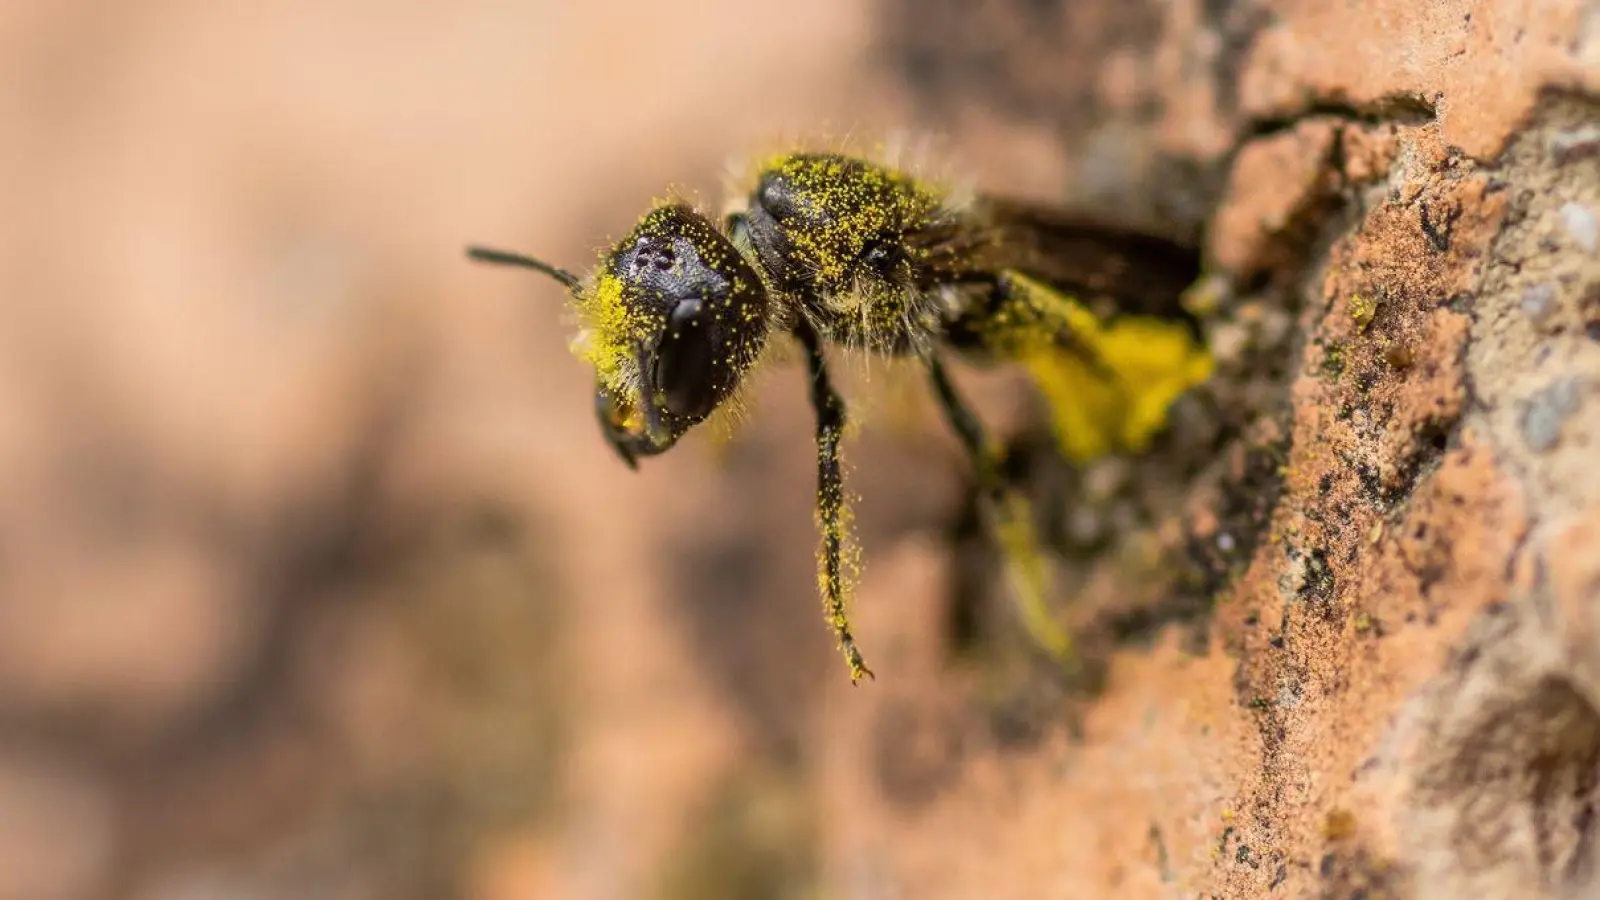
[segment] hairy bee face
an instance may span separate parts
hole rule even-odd
[[[762,264],[785,290],[815,299],[854,294],[868,304],[891,304],[916,281],[922,252],[908,237],[923,232],[943,218],[942,197],[910,177],[864,160],[829,154],[797,154],[778,158],[762,170],[745,215],[745,227]]]
[[[762,348],[769,325],[766,290],[759,276],[728,238],[708,220],[687,206],[674,204],[655,207],[608,253],[592,282],[578,293],[576,304],[583,327],[574,349],[596,368],[600,421],[608,439],[625,458],[664,451],[692,426],[702,421],[732,394]]]

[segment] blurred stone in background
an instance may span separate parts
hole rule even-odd
[[[594,436],[585,374],[567,352],[563,297],[548,284],[464,262],[467,241],[493,241],[581,265],[669,182],[717,189],[721,163],[741,146],[827,117],[851,80],[866,37],[861,11],[842,2],[794,16],[780,3],[426,5],[290,3],[248,7],[179,2],[114,6],[10,4],[0,14],[6,220],[0,224],[0,673],[0,898],[640,896],[708,774],[734,749],[732,723],[710,702],[662,604],[672,589],[651,559],[678,517],[705,514],[695,492],[711,478],[692,458],[630,478]]]

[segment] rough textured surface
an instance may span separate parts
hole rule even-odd
[[[0,898],[483,898],[1579,897],[1595,890],[1600,713],[1600,9],[1579,0],[1040,2],[639,2],[509,8],[280,3],[248,15],[184,1],[101,10],[16,3],[0,14],[0,106],[14,126],[0,153],[12,214],[0,226],[0,884]],[[578,265],[672,182],[711,189],[725,153],[769,149],[768,135],[888,131],[929,128],[978,185],[1113,211],[1204,242],[1212,273],[1192,292],[1219,374],[1180,404],[1153,452],[1073,470],[1058,462],[1013,374],[958,372],[988,419],[1014,439],[1010,473],[1035,497],[1088,671],[1070,682],[1028,648],[999,585],[956,444],[894,371],[844,364],[852,408],[869,426],[847,444],[868,563],[855,618],[880,679],[851,689],[817,619],[811,553],[811,423],[796,370],[766,373],[743,437],[714,454],[689,445],[629,475],[593,435],[587,375],[566,351],[555,286],[464,264],[461,244],[491,240]]]
[[[1113,654],[1103,693],[1081,710],[1078,734],[1045,740],[1021,756],[969,750],[966,776],[914,819],[898,868],[911,894],[949,896],[1113,895],[1324,896],[1565,896],[1590,884],[1597,761],[1595,695],[1584,684],[1598,654],[1585,610],[1595,603],[1593,525],[1596,340],[1590,329],[1600,262],[1586,246],[1599,173],[1587,144],[1600,105],[1547,87],[1593,87],[1593,37],[1578,28],[1593,12],[1552,4],[1537,21],[1507,4],[1368,7],[1357,13],[1311,4],[1256,10],[1257,33],[1230,46],[1238,81],[1219,94],[1213,81],[1162,94],[1173,107],[1210,107],[1209,130],[1176,131],[1172,108],[1145,141],[1214,174],[1221,202],[1207,230],[1212,261],[1229,280],[1207,290],[1223,310],[1209,333],[1224,360],[1237,356],[1254,379],[1268,376],[1273,343],[1234,332],[1259,318],[1256,301],[1297,311],[1286,375],[1287,410],[1255,397],[1254,408],[1288,434],[1224,427],[1224,453],[1281,447],[1270,516],[1219,501],[1250,484],[1241,457],[1222,469],[1219,488],[1195,480],[1186,532],[1202,539],[1201,570],[1225,572],[1203,644],[1172,628],[1147,652]],[[1093,161],[1098,139],[1126,124],[1104,108],[1062,105],[1057,138],[1066,158]],[[1245,560],[1216,565],[1249,526],[1263,531]],[[1186,28],[1181,8],[1153,40],[1156,60]],[[981,845],[956,863],[922,847],[955,845],[963,833]],[[921,706],[948,711],[952,686],[923,685]],[[1224,372],[1210,399],[1226,412],[1242,402]],[[1217,36],[1250,17],[1237,4],[1209,21]],[[1554,570],[1586,572],[1562,576],[1566,607],[1550,597]],[[1141,481],[1160,458],[1135,463]]]

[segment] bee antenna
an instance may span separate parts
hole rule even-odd
[[[477,261],[494,264],[514,266],[531,269],[545,274],[561,283],[570,290],[574,290],[580,285],[580,279],[575,275],[561,268],[529,256],[478,246],[468,246],[467,251],[468,257]]]

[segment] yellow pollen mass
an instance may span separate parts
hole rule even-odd
[[[575,348],[579,356],[594,367],[600,380],[609,389],[620,392],[626,387],[624,375],[632,364],[635,345],[650,334],[651,323],[630,308],[625,299],[623,279],[609,273],[602,273],[596,279],[592,289],[575,304],[582,325],[586,332],[586,339]]]

